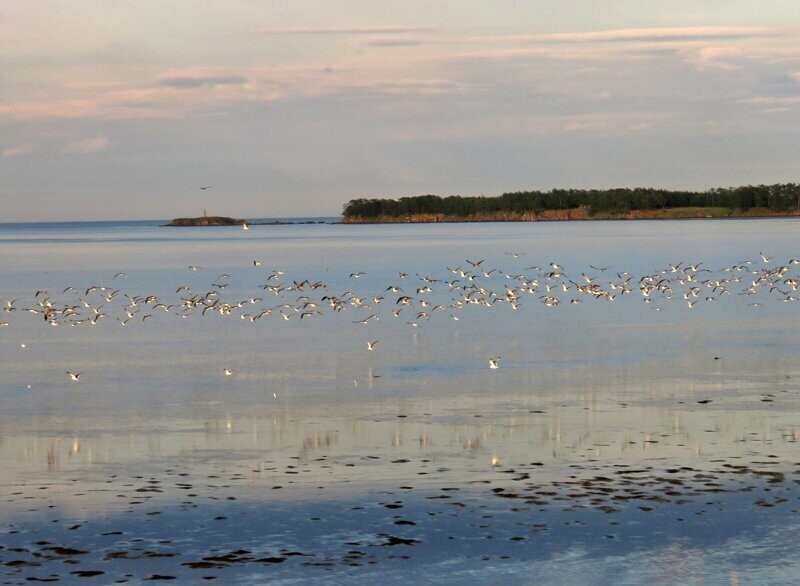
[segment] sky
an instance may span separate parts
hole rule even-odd
[[[508,191],[646,186],[681,189],[799,181],[800,169],[800,3],[795,0],[491,0],[225,0],[0,0],[0,222],[96,219],[161,219],[208,214],[253,218],[338,215],[348,200],[363,197],[394,198],[424,194],[496,196]]]

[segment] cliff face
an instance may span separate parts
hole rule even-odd
[[[217,226],[240,225],[246,222],[245,220],[219,216],[202,216],[204,217],[188,218],[175,218],[166,226],[177,226],[181,227],[186,226]]]

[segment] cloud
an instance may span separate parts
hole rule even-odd
[[[421,120],[415,123],[407,123],[401,128],[387,129],[387,134],[393,141],[414,143],[418,141],[479,139],[492,141],[500,137],[507,139],[523,137],[546,136],[553,137],[570,135],[589,136],[608,136],[623,137],[659,129],[673,129],[681,125],[692,126],[694,122],[691,116],[678,113],[667,113],[659,111],[598,111],[582,113],[554,114],[485,113],[466,122],[462,120]]]
[[[142,97],[142,92],[133,90],[125,92],[114,92],[98,95],[91,98],[65,98],[46,101],[21,102],[0,104],[0,118],[6,117],[10,119],[33,120],[90,118],[107,120],[122,119],[144,119],[169,117],[175,115],[163,105]]]
[[[402,79],[395,78],[390,80],[366,82],[364,84],[340,88],[344,91],[348,90],[357,94],[362,92],[380,96],[397,96],[422,97],[464,94],[469,90],[469,86],[451,80],[443,79],[416,79],[412,78]]]
[[[784,106],[800,104],[800,96],[781,97],[769,96],[756,96],[756,97],[737,100],[735,103],[748,105],[769,106],[775,105],[778,106]]]
[[[800,95],[800,77],[792,73],[786,73],[779,71],[774,71],[763,74],[761,84],[763,89],[761,93],[775,97],[792,97]]]
[[[688,67],[706,73],[702,78],[690,78],[703,93],[722,77],[745,83],[767,67],[792,67],[787,75],[797,75],[796,58],[800,56],[793,30],[758,27],[684,27],[627,29],[535,35],[476,35],[418,34],[436,30],[430,27],[386,27],[262,29],[261,34],[359,35],[358,51],[319,52],[287,62],[270,57],[254,64],[236,63],[227,67],[207,65],[152,71],[148,76],[122,81],[69,81],[41,98],[43,93],[0,104],[0,119],[23,120],[68,119],[121,120],[175,119],[253,111],[252,106],[278,102],[303,104],[311,100],[336,99],[374,103],[376,113],[396,108],[438,108],[449,95],[457,98],[463,108],[481,103],[504,102],[533,94],[561,97],[560,106],[550,106],[558,113],[584,111],[577,105],[588,97],[603,94],[606,100],[627,95],[649,96],[656,81]],[[685,98],[686,80],[679,78],[666,88],[676,97]],[[778,93],[767,89],[740,91],[731,99]],[[432,47],[426,51],[403,50],[392,51],[391,47],[409,46],[419,42]],[[388,48],[380,50],[360,50],[377,44]],[[525,112],[534,105],[518,106]],[[573,128],[587,124],[581,120]],[[787,80],[784,91],[792,86]]]
[[[744,54],[742,50],[736,47],[730,46],[706,46],[691,52],[687,59],[700,70],[709,69],[719,69],[728,70],[737,68],[737,65],[732,61],[742,57]]]
[[[393,35],[413,33],[428,32],[435,30],[434,27],[424,26],[396,27],[398,26],[374,26],[372,27],[340,28],[268,28],[249,31],[245,34],[264,36],[283,35]]]
[[[677,27],[621,29],[601,31],[561,33],[523,37],[517,37],[521,40],[527,39],[536,42],[569,43],[626,42],[702,41],[709,40],[755,38],[783,36],[782,32],[777,30],[763,27],[722,27],[709,26],[705,27]]]
[[[69,143],[63,150],[62,152],[66,154],[92,154],[104,150],[109,146],[110,142],[105,136],[99,136]]]
[[[547,34],[529,34],[433,37],[424,39],[426,45],[457,46],[460,50],[452,52],[445,51],[447,59],[494,59],[536,57],[563,60],[606,60],[623,58],[627,55],[649,56],[707,49],[706,54],[695,58],[708,60],[733,57],[734,47],[753,46],[755,42],[763,50],[768,47],[768,57],[796,58],[799,52],[794,48],[798,30],[761,27],[734,27],[707,26],[701,27],[632,28],[584,32],[571,32]],[[391,45],[394,39],[375,39],[367,40],[366,45]],[[400,44],[405,40],[414,40],[412,36],[397,39]],[[420,44],[424,40],[416,39]],[[773,41],[765,46],[766,41]]]
[[[420,46],[427,43],[426,42],[418,38],[398,37],[400,38],[376,38],[366,42],[366,46],[377,47],[403,47]]]
[[[36,145],[29,143],[7,147],[2,150],[2,157],[11,157],[22,156],[34,153],[37,149]]]
[[[157,85],[178,89],[194,89],[204,87],[233,86],[246,84],[248,80],[245,76],[231,74],[227,75],[223,74],[217,75],[189,74],[174,73],[163,75],[156,80]]]
[[[772,71],[774,72],[760,73],[757,86],[752,96],[736,100],[735,103],[759,107],[765,112],[778,112],[796,109],[800,102],[800,76],[793,72]]]
[[[95,84],[71,84],[61,87],[66,95],[57,97],[47,101],[25,101],[0,103],[0,118],[29,120],[90,118],[101,120],[137,120],[179,118],[198,109],[224,109],[224,104],[270,98],[269,90],[253,87],[249,79],[239,74],[205,69],[187,69],[167,72],[145,85]],[[197,92],[185,91],[194,88],[207,88],[210,90]]]

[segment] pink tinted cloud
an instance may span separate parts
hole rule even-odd
[[[71,142],[61,151],[66,154],[71,154],[86,155],[96,153],[104,150],[109,147],[110,143],[109,139],[104,136],[99,136]]]
[[[37,146],[31,143],[26,143],[24,144],[15,145],[4,148],[1,153],[3,157],[12,157],[23,156],[34,153],[38,150]]]
[[[743,50],[734,46],[724,45],[726,46],[708,46],[702,47],[692,52],[689,57],[689,61],[693,63],[698,69],[724,69],[728,70],[737,68],[736,61],[745,55]]]
[[[632,28],[600,31],[559,33],[528,37],[530,40],[542,42],[575,43],[621,42],[699,41],[709,40],[755,38],[783,36],[784,32],[764,27],[739,27],[706,26],[700,27]]]
[[[51,100],[41,100],[0,103],[0,118],[23,119],[68,119],[91,118],[106,120],[175,118],[181,117],[199,108],[216,107],[231,102],[253,99],[253,88],[246,76],[207,69],[187,69],[167,72],[155,78],[153,83],[145,85],[125,85],[118,83],[69,84],[63,87],[66,97],[58,97]]]
[[[793,40],[789,32],[759,27],[676,27],[656,29],[633,29],[553,34],[480,37],[446,37],[419,35],[442,47],[424,54],[407,51],[377,51],[339,57],[320,57],[319,61],[273,67],[240,68],[232,67],[197,67],[168,70],[152,76],[150,82],[71,84],[51,93],[53,100],[28,100],[0,103],[0,118],[22,119],[93,118],[102,120],[178,118],[200,113],[223,114],[240,104],[333,96],[354,97],[385,96],[389,99],[439,97],[450,95],[491,94],[499,79],[514,79],[520,63],[529,64],[534,60],[577,61],[584,68],[591,64],[603,69],[627,60],[678,58],[698,69],[735,69],[747,59],[766,60],[776,51],[786,50],[787,41]],[[356,29],[263,29],[263,34],[335,34],[376,35],[370,38],[400,39],[410,31],[418,33],[433,30],[428,27],[367,27]],[[552,90],[569,93],[575,87],[562,87],[560,79]]]
[[[404,27],[396,26],[373,26],[369,27],[335,28],[315,27],[279,28],[264,28],[247,31],[243,34],[268,36],[275,35],[343,35],[350,36],[373,35],[396,35],[414,33],[431,32],[435,30],[434,27],[426,26],[408,26]]]

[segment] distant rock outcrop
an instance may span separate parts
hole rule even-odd
[[[187,218],[175,218],[165,226],[175,226],[179,227],[188,226],[227,226],[242,225],[246,223],[246,220],[220,216],[201,216],[203,217]]]

